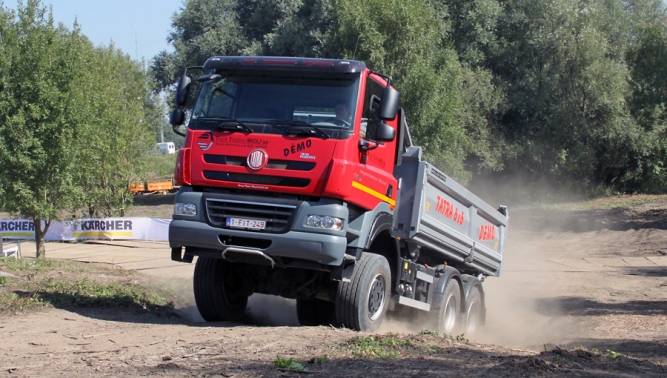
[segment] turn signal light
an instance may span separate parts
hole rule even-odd
[[[191,185],[191,148],[181,148],[178,153],[175,170],[174,177],[176,184],[181,185]]]

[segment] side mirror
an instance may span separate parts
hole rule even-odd
[[[376,136],[378,141],[385,142],[392,142],[394,139],[396,134],[396,130],[390,126],[382,122],[378,125],[377,133]]]
[[[399,91],[389,86],[384,89],[381,107],[380,112],[380,119],[385,120],[392,120],[396,117],[399,104],[400,96]]]
[[[185,112],[181,109],[175,108],[170,115],[169,123],[173,126],[175,127],[183,125],[183,124],[185,120]]]
[[[175,98],[174,102],[177,107],[185,106],[187,100],[191,78],[183,74],[179,79],[178,84],[176,90]]]

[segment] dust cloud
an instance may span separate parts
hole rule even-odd
[[[473,335],[465,335],[466,339],[476,342],[496,344],[501,346],[539,350],[551,345],[562,345],[579,333],[583,326],[575,318],[565,313],[560,307],[559,296],[571,294],[562,285],[562,276],[553,271],[547,260],[550,255],[560,253],[556,243],[543,239],[542,231],[563,232],[562,225],[567,219],[551,219],[542,214],[537,214],[532,210],[514,210],[537,201],[550,201],[557,197],[561,199],[574,200],[581,197],[575,194],[566,196],[561,192],[557,193],[546,182],[528,185],[524,178],[514,178],[506,185],[491,181],[485,182],[478,180],[472,184],[471,190],[493,206],[500,204],[509,206],[510,221],[502,275],[488,278],[483,282],[487,311],[487,322]],[[298,326],[295,301],[273,296],[255,294],[249,298],[246,322],[251,324],[269,326]],[[434,329],[433,314],[397,307],[395,312],[390,312],[377,333],[417,333],[426,328]],[[191,281],[183,287],[182,296],[187,299],[177,308],[191,320],[196,322],[203,321],[196,308],[192,294]]]
[[[515,177],[499,181],[478,179],[471,184],[471,191],[495,207],[500,204],[507,205],[509,212],[508,241],[505,251],[501,277],[489,277],[483,282],[487,311],[486,324],[478,329],[474,335],[463,335],[466,339],[477,342],[517,348],[540,350],[553,345],[565,345],[582,332],[584,327],[578,319],[567,314],[561,307],[561,296],[572,295],[572,282],[564,283],[563,273],[550,259],[564,257],[564,249],[558,240],[564,233],[579,227],[568,215],[554,217],[551,212],[537,211],[529,206],[537,202],[547,203],[582,200],[583,195],[550,187],[548,182],[528,182],[526,178]],[[415,310],[388,317],[379,332],[414,333],[428,327],[433,328],[431,319],[434,315]],[[583,252],[567,252],[572,255]]]
[[[294,300],[275,296],[259,294],[253,294],[249,299],[246,313],[253,324],[271,326],[300,326],[296,314],[296,301]]]
[[[540,258],[540,251],[535,250],[534,239],[531,243],[523,239],[523,234],[520,230],[510,234],[501,277],[490,277],[483,282],[487,312],[486,324],[478,329],[475,334],[463,336],[469,340],[475,342],[493,344],[506,347],[539,350],[555,345],[564,345],[580,332],[581,326],[574,317],[565,314],[557,297],[564,294],[558,282],[560,278],[550,272],[548,267],[544,266]],[[389,313],[378,333],[417,333],[424,329],[434,329],[434,314],[413,310],[400,309],[398,313]]]

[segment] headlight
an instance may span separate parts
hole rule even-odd
[[[343,220],[339,218],[328,216],[313,215],[309,215],[306,220],[305,226],[314,228],[318,228],[334,230],[342,230],[343,226]]]
[[[197,209],[195,204],[191,203],[175,203],[174,208],[174,215],[196,216],[197,214]]]

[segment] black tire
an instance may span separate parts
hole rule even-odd
[[[337,324],[363,332],[371,332],[376,330],[382,322],[386,314],[388,302],[390,298],[391,272],[387,260],[382,256],[370,253],[364,253],[354,268],[350,282],[339,282],[335,308]]]
[[[442,299],[442,303],[437,315],[436,328],[439,332],[452,335],[457,333],[460,327],[461,319],[461,294],[459,282],[452,276],[446,284]]]
[[[473,287],[470,292],[469,296],[466,302],[465,320],[465,324],[464,333],[469,336],[475,334],[481,325],[482,321],[482,312],[483,304],[482,299],[479,288]]]
[[[248,299],[248,296],[242,295],[235,295],[234,283],[238,283],[230,272],[234,268],[234,264],[222,259],[211,258],[207,257],[199,257],[197,260],[194,273],[193,286],[195,299],[197,307],[201,315],[207,322],[226,321],[237,321],[244,317]]]
[[[335,325],[335,305],[334,303],[318,299],[297,299],[296,304],[297,315],[300,325],[305,326],[322,326]]]

